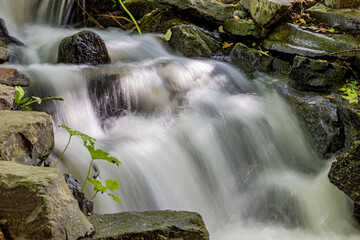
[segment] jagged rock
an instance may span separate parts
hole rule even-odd
[[[72,175],[68,174],[64,174],[64,178],[70,190],[74,197],[77,201],[80,209],[85,215],[91,215],[93,212],[93,202],[85,198],[85,196],[83,192],[82,191],[81,185],[79,181],[75,179]]]
[[[289,76],[290,80],[290,85],[294,88],[299,90],[312,91],[327,91],[333,88],[338,86],[344,79],[348,70],[347,68],[343,67],[336,63],[330,63],[326,61],[321,61],[299,56],[296,56]]]
[[[345,140],[344,128],[342,120],[338,112],[338,105],[324,95],[320,95],[317,93],[299,91],[288,86],[286,82],[282,81],[276,81],[275,86],[279,91],[290,103],[299,117],[313,141],[317,152],[323,157],[329,157],[338,151],[344,148]]]
[[[31,112],[9,111],[0,111],[0,160],[13,161],[27,165],[38,165],[48,158],[54,147],[54,136],[51,116],[41,112]]]
[[[16,96],[16,92],[14,88],[15,87],[11,87],[3,85],[0,84],[0,110],[10,110],[12,106]]]
[[[221,40],[220,36],[216,33],[210,32],[202,28],[192,25],[182,25],[170,29],[171,35],[168,40],[169,46],[176,51],[183,53],[184,56],[189,57],[209,57],[217,51],[221,49]]]
[[[0,18],[0,41],[1,39],[4,43],[5,44],[14,44],[22,46],[25,45],[22,42],[15,38],[11,36],[10,36],[5,23],[4,19]]]
[[[11,162],[0,161],[0,227],[5,234],[5,237],[11,239],[32,239],[36,240],[41,239],[77,239],[93,232],[93,228],[86,218],[79,209],[77,204],[65,182],[62,174],[60,170],[55,168],[47,168],[26,166]]]
[[[360,169],[360,141],[354,141],[352,145],[350,150],[344,153],[337,157],[337,161],[333,162],[330,171],[328,175],[331,183],[332,183],[350,197],[356,204],[360,204],[360,173],[359,175]]]
[[[155,33],[157,32],[162,33],[166,33],[167,30],[171,28],[176,26],[189,24],[190,23],[186,21],[178,18],[179,17],[175,17],[171,11],[167,9],[165,10],[158,9],[153,11],[149,14],[143,17],[140,24],[140,27],[143,32]]]
[[[30,80],[25,75],[21,73],[16,69],[12,67],[8,66],[0,66],[0,84],[4,84],[10,86],[23,86],[25,87],[30,85]]]
[[[253,19],[258,23],[264,26],[269,26],[273,24],[283,17],[290,9],[292,5],[291,1],[285,1],[263,0],[250,0],[252,1],[244,0],[240,0],[240,4],[250,12]]]
[[[359,41],[360,39],[346,35],[338,34],[321,34],[301,29],[300,27],[293,24],[286,23],[278,25],[266,38],[262,44],[265,49],[270,50],[277,51],[282,53],[293,54],[309,57],[320,57],[327,56],[331,53],[337,53],[330,56],[344,59],[355,58],[357,52],[353,51],[346,52],[347,50],[358,49],[360,44]]]
[[[277,59],[269,55],[266,55],[260,51],[253,48],[250,48],[245,45],[241,43],[237,43],[232,50],[229,55],[230,62],[244,71],[250,73],[256,71],[266,72],[283,70],[284,71],[288,70],[289,64],[279,59]]]
[[[8,51],[4,48],[0,46],[0,64],[1,64],[7,61],[8,57],[9,57],[8,55]]]
[[[310,14],[311,17],[315,18],[319,21],[333,27],[338,27],[345,31],[348,31],[354,34],[360,34],[360,9],[330,9],[325,6],[321,4],[318,4],[305,11]]]
[[[241,7],[230,4],[226,4],[216,0],[155,0],[153,1],[162,4],[167,4],[175,7],[181,10],[185,10],[193,16],[199,18],[209,21],[222,22],[226,19],[238,14],[239,13],[235,11],[241,11],[242,9]]]
[[[330,7],[333,8],[353,8],[360,7],[360,0],[325,0],[325,4]]]
[[[62,40],[59,46],[59,57],[58,62],[60,63],[81,64],[94,65],[110,63],[110,58],[109,58],[107,49],[103,40],[99,35],[94,32],[86,30],[84,30]]]
[[[95,214],[89,217],[90,222],[93,224],[97,233],[97,239],[111,239],[115,240],[126,239],[167,239],[198,240],[209,240],[209,234],[201,217],[199,214],[192,212],[178,211],[150,211],[148,212],[125,212],[114,214],[99,215]]]
[[[232,18],[225,20],[223,25],[224,31],[236,36],[242,36],[244,37],[249,36],[247,37],[264,38],[266,35],[268,30],[261,26],[251,21],[243,19],[239,19]]]

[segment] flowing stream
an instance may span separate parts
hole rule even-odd
[[[0,17],[5,19],[11,34],[25,43],[26,47],[10,46],[12,65],[31,78],[32,84],[27,90],[36,96],[62,96],[65,102],[44,103],[41,109],[53,115],[55,125],[63,124],[97,138],[96,146],[107,151],[123,163],[118,167],[102,161],[94,161],[100,180],[117,179],[121,184],[120,190],[114,192],[121,198],[121,206],[103,194],[95,197],[95,213],[113,213],[121,211],[138,211],[164,209],[196,211],[202,215],[213,240],[267,239],[276,240],[303,239],[345,240],[360,239],[360,235],[351,214],[351,206],[345,195],[329,183],[327,176],[331,161],[320,159],[315,155],[295,116],[284,101],[273,90],[263,87],[262,81],[269,81],[269,77],[260,77],[255,81],[251,81],[240,71],[227,64],[207,59],[195,60],[172,55],[161,44],[155,35],[132,36],[120,31],[95,31],[105,40],[113,64],[93,67],[57,64],[57,49],[61,39],[76,33],[79,29],[66,29],[58,27],[64,22],[72,1],[48,0],[0,0]],[[74,138],[58,167],[83,182],[91,159],[79,140]],[[55,126],[56,147],[50,159],[54,162],[67,143],[68,134]],[[86,195],[91,198],[93,192],[91,186],[87,186]]]

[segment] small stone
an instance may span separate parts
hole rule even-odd
[[[8,66],[0,66],[0,84],[4,84],[10,86],[23,86],[25,87],[30,85],[30,81],[28,77],[21,73],[16,69],[12,67]]]
[[[9,111],[0,111],[0,160],[17,162],[26,165],[31,165],[35,166],[40,164],[48,158],[54,147],[54,137],[52,120],[51,116],[45,113],[32,111],[33,112]]]
[[[4,48],[0,46],[0,64],[1,64],[7,61],[9,56],[8,55],[8,51]]]
[[[7,86],[3,85],[0,84],[0,110],[10,110],[14,102],[16,96],[16,92],[14,88],[14,87]]]

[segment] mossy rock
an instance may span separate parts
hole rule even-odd
[[[231,18],[226,20],[225,20],[223,24],[224,31],[225,31],[235,36],[262,38],[264,38],[265,37],[268,31],[268,30],[261,26],[251,21],[243,19],[239,19]]]

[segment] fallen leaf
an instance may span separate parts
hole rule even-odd
[[[224,42],[223,44],[222,42],[222,48],[224,49],[229,48],[234,44],[232,43]]]

